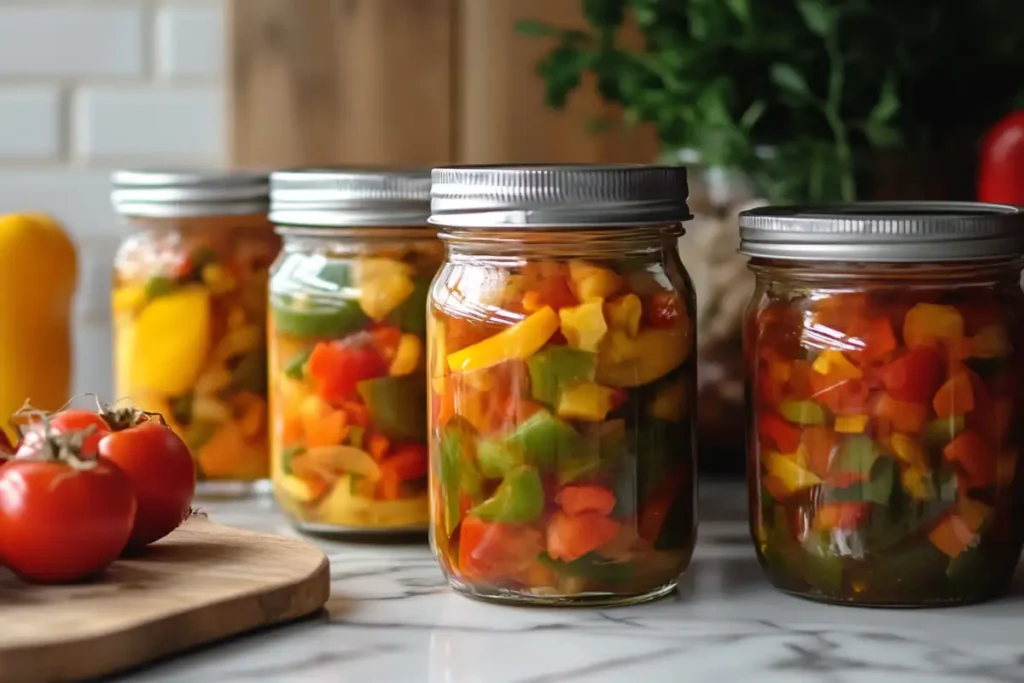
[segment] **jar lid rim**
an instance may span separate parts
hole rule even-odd
[[[111,202],[115,210],[121,215],[157,218],[177,218],[222,215],[246,215],[265,214],[269,207],[269,171],[251,169],[202,168],[157,168],[153,169],[123,169],[111,173]]]
[[[799,260],[898,262],[921,262],[977,260],[1024,255],[1024,208],[1011,205],[974,202],[928,202],[887,201],[826,205],[765,206],[739,213],[740,251],[747,256]]]

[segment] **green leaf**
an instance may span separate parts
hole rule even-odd
[[[868,115],[868,120],[872,122],[881,123],[885,123],[889,121],[899,112],[901,105],[899,96],[895,89],[891,79],[887,79],[882,88],[879,99]]]
[[[746,109],[740,118],[739,124],[742,129],[749,131],[758,122],[767,108],[767,104],[762,100],[756,100]]]
[[[516,22],[515,27],[516,32],[523,36],[532,37],[550,37],[559,35],[560,31],[557,29],[534,19],[524,19]]]
[[[837,15],[834,9],[826,4],[825,0],[797,0],[797,8],[806,26],[817,36],[824,37],[832,33],[836,25]]]
[[[616,28],[622,24],[624,18],[625,0],[583,0],[583,13],[589,23],[598,28],[607,30]]]
[[[776,63],[771,66],[770,75],[773,83],[782,88],[792,93],[806,97],[811,97],[811,92],[806,80],[793,66],[782,63]]]
[[[726,0],[726,4],[737,19],[744,23],[750,23],[751,15],[749,0]]]

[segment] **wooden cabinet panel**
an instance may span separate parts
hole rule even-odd
[[[550,43],[517,35],[513,29],[518,18],[535,18],[567,26],[582,24],[579,3],[572,0],[233,0],[231,14],[230,78],[232,161],[241,165],[283,166],[363,163],[409,165],[447,163],[651,161],[657,148],[650,129],[594,134],[587,131],[587,119],[613,115],[615,110],[600,101],[592,87],[583,87],[565,112],[555,112],[543,104],[543,84],[533,68]]]
[[[450,162],[453,158],[452,119],[453,84],[452,80],[454,0],[234,0],[231,7],[230,79],[232,162],[242,165],[296,166],[338,163],[427,164]]]

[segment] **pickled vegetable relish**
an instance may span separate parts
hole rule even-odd
[[[436,467],[433,536],[437,555],[457,586],[478,595],[494,596],[506,591],[547,599],[593,595],[641,595],[671,584],[688,563],[694,539],[692,420],[693,373],[692,294],[666,287],[654,273],[620,264],[571,260],[530,262],[509,270],[465,263],[447,266],[435,284],[430,319],[430,416]]]
[[[266,304],[267,272],[280,244],[265,216],[222,217],[148,221],[124,242],[115,260],[113,306],[116,394],[145,410],[159,412],[192,449],[200,480],[248,481],[264,479],[268,476],[266,344]]]
[[[759,557],[771,581],[782,590],[819,599],[853,604],[909,606],[971,602],[996,596],[1008,588],[1020,551],[1022,373],[1024,350],[1019,262],[927,265],[878,263],[792,263],[755,257],[750,265],[758,276],[758,289],[749,312],[746,349],[749,372],[751,526]]]
[[[441,259],[441,245],[428,229],[428,237],[412,241],[408,247],[384,247],[359,255],[337,253],[325,242],[288,246],[276,265],[271,290],[271,384],[272,388],[274,483],[278,503],[307,529],[326,531],[336,528],[374,530],[425,528],[428,520],[427,483],[425,335],[427,291]]]

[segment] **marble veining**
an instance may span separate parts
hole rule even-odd
[[[740,683],[824,682],[947,683],[1024,683],[1024,572],[1019,572],[1012,596],[987,605],[937,610],[891,610],[832,607],[776,593],[763,579],[747,535],[741,486],[721,483],[702,489],[702,525],[695,559],[672,598],[646,605],[607,609],[516,608],[476,602],[451,593],[425,544],[404,544],[381,546],[314,540],[331,559],[332,596],[324,612],[305,621],[236,639],[182,655],[123,677],[127,681],[247,683],[252,682],[425,681],[431,683],[554,683],[640,681]],[[214,521],[297,536],[267,501],[202,504]]]

